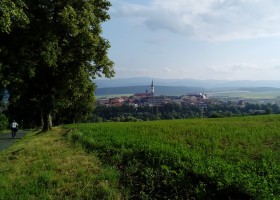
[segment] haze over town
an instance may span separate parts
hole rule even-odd
[[[103,36],[109,40],[112,46],[109,51],[109,56],[115,63],[116,78],[124,78],[146,76],[155,78],[174,79],[181,79],[185,78],[194,79],[240,80],[278,80],[280,73],[280,59],[279,55],[280,49],[280,1],[276,0],[164,0],[111,0],[112,6],[110,12],[111,20],[103,25]]]

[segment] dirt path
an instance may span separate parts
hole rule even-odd
[[[12,138],[11,134],[4,134],[0,133],[0,151],[1,151],[5,149],[12,145],[12,144],[20,139],[25,136],[25,135],[28,131],[23,130],[19,130],[16,135],[16,137]]]

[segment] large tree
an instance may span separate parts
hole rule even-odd
[[[107,57],[107,51],[110,46],[108,41],[101,36],[102,31],[101,24],[109,19],[108,10],[111,3],[106,0],[24,0],[20,1],[15,0],[13,4],[7,6],[21,14],[7,16],[7,23],[0,23],[1,28],[0,37],[0,69],[1,85],[9,90],[10,96],[10,106],[15,108],[20,107],[24,104],[24,108],[28,109],[33,108],[42,118],[43,125],[43,130],[48,130],[51,126],[51,116],[65,110],[71,110],[75,111],[84,110],[90,111],[94,98],[94,88],[93,79],[102,75],[109,78],[114,75],[113,66],[113,62]],[[86,111],[78,113],[86,113]]]
[[[12,27],[22,27],[28,23],[29,21],[26,15],[23,10],[26,7],[23,1],[21,0],[13,0],[15,1],[7,0],[1,0],[0,3],[0,28],[1,32],[5,32],[8,33],[11,31]]]

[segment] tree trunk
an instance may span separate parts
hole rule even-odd
[[[39,127],[44,127],[44,123],[43,114],[41,111],[40,118],[41,126]]]
[[[46,132],[50,130],[52,127],[52,118],[50,113],[48,114],[44,114],[43,117],[43,127],[42,132]]]

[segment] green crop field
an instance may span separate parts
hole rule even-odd
[[[113,166],[117,169],[120,178],[119,182],[123,195],[128,199],[280,199],[280,115],[275,115],[216,119],[201,119],[122,123],[107,123],[66,125],[71,129],[68,138],[75,143],[83,146],[87,151],[95,153],[105,165]]]

